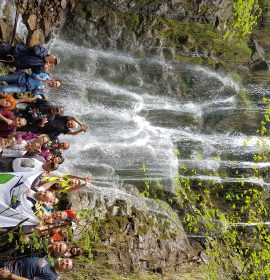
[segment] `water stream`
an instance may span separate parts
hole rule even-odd
[[[142,188],[146,179],[151,177],[154,182],[162,179],[164,187],[169,191],[173,191],[173,178],[183,165],[191,169],[197,169],[197,174],[191,179],[205,181],[214,180],[220,183],[239,182],[242,174],[246,175],[244,181],[268,187],[267,179],[252,178],[253,154],[259,149],[257,145],[258,138],[255,132],[259,126],[266,106],[260,99],[264,96],[269,96],[269,88],[256,84],[248,84],[245,89],[227,75],[218,73],[201,66],[191,65],[169,61],[151,55],[147,58],[139,59],[128,54],[91,49],[57,39],[54,43],[52,51],[61,57],[61,64],[55,69],[53,76],[64,80],[65,86],[59,91],[51,92],[51,96],[54,101],[65,106],[67,115],[76,115],[89,125],[89,131],[84,135],[64,137],[70,141],[72,147],[66,154],[67,158],[62,170],[82,174],[92,173],[96,186],[110,188],[120,188],[126,182]],[[269,170],[270,162],[256,166],[265,172]],[[248,135],[250,140],[244,149],[243,144]],[[147,173],[142,170],[143,164],[147,167]],[[176,148],[181,153],[178,157],[175,152]],[[214,176],[208,176],[211,171]],[[236,168],[240,173],[235,173]]]

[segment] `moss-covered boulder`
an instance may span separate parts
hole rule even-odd
[[[149,209],[142,198],[133,195],[121,194],[121,191],[107,189],[108,193],[95,190],[84,192],[83,191],[71,196],[72,209],[80,210],[85,208],[94,210],[95,216],[99,221],[99,226],[97,232],[99,242],[92,243],[93,258],[114,270],[128,273],[140,269],[151,271],[158,271],[161,273],[168,273],[177,269],[184,263],[187,263],[194,257],[195,253],[190,244],[180,222],[174,214],[167,208],[163,205],[159,210],[155,209]]]

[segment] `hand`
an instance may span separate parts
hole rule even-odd
[[[85,132],[86,132],[86,131],[88,128],[88,126],[82,124],[81,127],[82,131]]]
[[[28,102],[33,103],[35,103],[37,99],[37,97],[33,97],[31,98],[30,99],[29,97]]]
[[[48,124],[48,120],[47,117],[43,117],[41,120],[40,127],[44,127],[47,122]]]
[[[44,124],[48,122],[47,116],[45,115],[44,115],[41,120],[43,122],[41,123],[45,123]]]
[[[94,186],[92,183],[86,182],[86,185],[85,186],[89,188],[91,187],[95,187]]]
[[[87,182],[92,180],[92,177],[91,176],[87,176],[86,178],[85,176],[85,181],[87,181]]]
[[[13,120],[9,119],[6,119],[5,121],[8,125],[12,125],[13,124]]]
[[[11,274],[10,270],[5,268],[0,268],[0,278],[3,279],[8,279],[10,274]]]

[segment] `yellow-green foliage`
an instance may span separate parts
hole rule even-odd
[[[251,34],[252,31],[258,20],[258,18],[261,14],[262,11],[259,5],[258,0],[234,0],[233,3],[233,18],[228,27],[228,29],[224,36],[225,39],[240,39],[245,37]]]

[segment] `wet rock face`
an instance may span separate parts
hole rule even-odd
[[[61,29],[66,21],[66,17],[67,13],[73,10],[75,6],[74,0],[50,0],[46,1],[34,0],[19,0],[18,3],[17,9],[22,17],[22,19],[28,30],[27,42],[29,46],[32,46],[39,43],[47,43],[51,39],[52,33],[54,29]]]
[[[81,209],[86,208],[95,210],[101,221],[100,231],[100,237],[103,249],[94,251],[95,258],[106,259],[113,267],[116,270],[129,272],[139,268],[153,271],[161,273],[168,270],[175,270],[180,264],[189,260],[194,256],[194,252],[184,232],[180,222],[176,225],[166,216],[160,214],[153,214],[147,211],[140,197],[136,202],[117,197],[111,194],[106,198],[97,192],[90,191],[88,192],[80,192],[76,195],[72,195],[70,199],[73,209]]]
[[[14,7],[13,3],[6,1],[2,0],[4,1],[0,1],[0,37],[3,41],[8,42],[10,41],[12,37],[13,27],[13,23],[15,14],[14,11]]]
[[[221,29],[226,21],[231,15],[231,10],[229,7],[228,1],[224,0],[217,1],[199,0],[201,1],[189,0],[182,1],[176,0],[167,1],[163,0],[156,1],[150,0],[141,1],[135,0],[122,1],[124,0],[105,0],[101,1],[95,0],[93,1],[77,1],[76,9],[73,15],[67,23],[67,35],[74,36],[81,42],[88,45],[105,49],[121,49],[127,51],[133,51],[142,48],[142,46],[149,45],[161,46],[163,42],[162,36],[159,36],[158,31],[161,24],[166,24],[160,20],[155,19],[155,17],[170,20],[178,20],[187,22],[204,23],[209,23]]]

